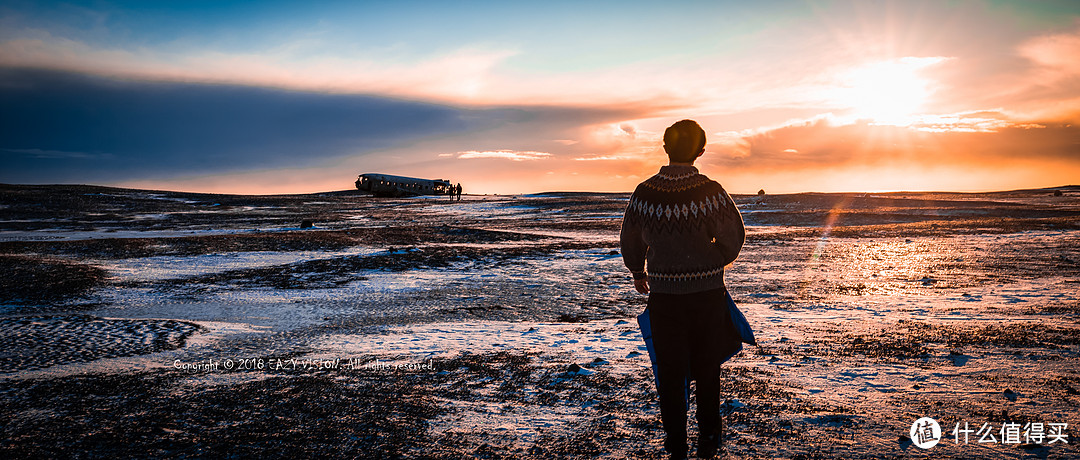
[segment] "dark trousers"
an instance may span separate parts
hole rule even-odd
[[[719,377],[720,359],[726,347],[737,346],[738,340],[724,298],[724,288],[689,294],[650,293],[648,305],[658,369],[658,387],[662,423],[667,436],[665,447],[669,453],[685,454],[688,450],[687,441],[687,412],[685,387],[688,376],[696,382],[697,417],[699,433],[707,435],[720,432],[719,403]]]

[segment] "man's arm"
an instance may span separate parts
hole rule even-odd
[[[640,217],[632,207],[635,198],[632,196],[625,212],[620,233],[620,250],[624,263],[633,275],[635,288],[639,293],[647,294],[649,290],[647,275],[645,271],[646,254],[649,247],[643,237]]]
[[[713,233],[716,243],[720,247],[724,266],[731,264],[737,257],[740,252],[745,240],[745,227],[740,214],[734,202],[726,191],[721,190],[723,206],[722,204],[718,217],[712,220],[714,227]]]

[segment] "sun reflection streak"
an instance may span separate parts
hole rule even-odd
[[[822,228],[822,233],[811,255],[811,262],[818,262],[828,242],[831,231],[839,217],[840,212],[839,208],[833,208],[827,216]]]
[[[807,297],[811,282],[812,272],[817,271],[821,265],[821,257],[827,247],[832,229],[836,226],[840,216],[851,202],[851,196],[846,196],[832,207],[826,217],[821,229],[821,235],[818,239],[810,256],[801,281],[799,284],[799,297],[803,298]]]
[[[828,242],[829,237],[833,228],[835,227],[840,215],[843,213],[850,204],[852,200],[852,196],[844,196],[841,200],[836,203],[830,210],[821,228],[821,235],[810,258],[810,262],[818,262]]]

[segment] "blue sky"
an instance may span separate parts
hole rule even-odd
[[[1080,157],[1074,125],[1080,110],[1080,5],[1075,2],[681,2],[673,4],[620,2],[548,3],[482,2],[13,2],[0,6],[0,137],[1,181],[11,183],[75,182],[237,193],[301,192],[347,188],[357,173],[370,172],[453,178],[478,193],[516,193],[546,190],[629,190],[665,161],[658,141],[664,127],[682,118],[696,118],[709,132],[708,152],[698,166],[734,191],[779,190],[953,189],[976,190],[1058,185],[1080,175]]]

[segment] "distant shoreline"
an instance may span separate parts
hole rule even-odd
[[[370,193],[353,189],[304,193],[246,194],[242,193],[223,193],[154,189],[145,189],[89,184],[18,184],[0,183],[0,192],[23,190],[39,190],[43,188],[68,189],[85,192],[115,191],[176,194],[206,196],[252,196],[273,197],[296,196],[335,196],[346,195],[371,196]],[[984,194],[1053,193],[1057,191],[1064,193],[1080,193],[1080,185],[1063,185],[1050,187],[1004,190],[976,191],[924,190],[878,191],[843,191],[831,192],[809,191],[782,193],[769,193],[766,189],[766,196],[817,195],[872,195],[950,194],[961,195]],[[528,192],[508,194],[477,194],[463,193],[463,195],[481,197],[485,196],[498,197],[555,195],[560,196],[587,195],[615,195],[630,194],[632,190],[622,192],[602,191],[558,191]],[[754,193],[732,193],[732,196],[744,197],[758,195]]]

